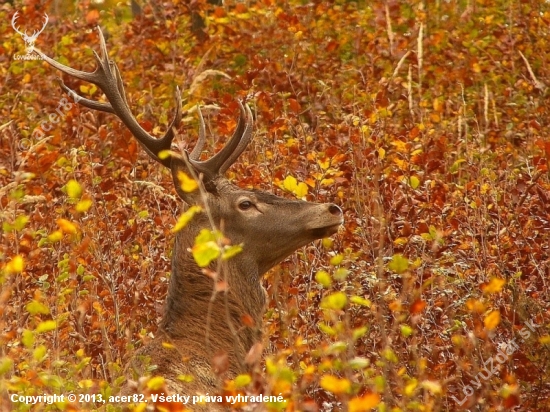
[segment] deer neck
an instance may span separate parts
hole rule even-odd
[[[224,262],[218,281],[224,281],[227,289],[216,292],[213,279],[202,272],[187,249],[193,246],[188,240],[195,237],[181,232],[176,236],[172,266],[172,272],[164,315],[160,326],[173,342],[191,340],[196,344],[203,345],[209,357],[225,351],[229,356],[230,368],[242,371],[244,358],[252,346],[261,339],[262,316],[265,310],[265,292],[260,281],[257,267],[253,263],[248,262],[244,253]]]

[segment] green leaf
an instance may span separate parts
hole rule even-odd
[[[238,244],[240,245],[234,245],[226,246],[223,251],[222,258],[223,260],[227,260],[230,259],[240,253],[243,249],[242,244]]]
[[[207,242],[216,241],[216,242],[222,238],[222,236],[220,232],[216,231],[212,231],[208,229],[202,229],[195,239],[195,244],[205,243]]]
[[[368,331],[368,327],[367,326],[363,326],[353,330],[353,334],[352,335],[354,340],[356,340],[360,338],[365,335]]]
[[[246,386],[252,382],[252,378],[247,374],[240,374],[234,379],[234,383],[236,388],[241,388]]]
[[[373,303],[369,300],[359,296],[355,295],[350,297],[350,302],[356,304],[367,307],[370,307],[372,304]]]
[[[454,174],[454,173],[458,172],[459,168],[460,168],[460,164],[466,162],[466,159],[457,159],[453,164],[450,169],[450,173]]]
[[[401,333],[404,337],[408,337],[413,333],[413,329],[410,326],[406,325],[401,325],[400,330],[401,328]]]
[[[201,267],[205,267],[209,265],[213,260],[217,259],[220,255],[220,249],[217,243],[213,241],[208,241],[203,243],[195,244],[192,249],[192,254],[197,264]]]
[[[27,329],[25,329],[22,333],[21,341],[25,347],[30,349],[34,344],[35,340],[35,337],[33,332]]]
[[[26,309],[31,315],[44,314],[48,314],[50,313],[49,308],[40,302],[39,302],[35,300],[32,301],[26,305]]]
[[[345,281],[350,271],[344,268],[339,268],[335,270],[334,275],[333,275],[336,280],[341,281]]]
[[[370,363],[369,359],[361,357],[355,357],[349,361],[349,366],[353,369],[359,370],[367,367],[371,364]]]
[[[46,346],[42,345],[39,345],[33,352],[33,357],[35,360],[40,362],[41,361],[45,358],[47,354],[47,350]]]
[[[13,361],[11,358],[7,357],[4,357],[0,358],[0,375],[2,375],[8,372],[12,369],[13,365]]]
[[[324,333],[330,336],[335,336],[337,333],[335,329],[325,323],[319,322],[318,324],[318,328]]]
[[[388,266],[390,270],[398,274],[400,274],[404,272],[408,269],[409,265],[409,260],[401,255],[402,254],[397,254],[392,257],[392,258]]]
[[[29,217],[25,215],[20,215],[15,219],[14,226],[17,231],[21,231],[25,226],[29,219]]]

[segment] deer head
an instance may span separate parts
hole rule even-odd
[[[176,92],[176,113],[168,130],[162,138],[154,138],[142,128],[130,111],[117,65],[109,60],[103,35],[98,28],[102,56],[95,53],[98,68],[93,72],[78,71],[57,62],[37,50],[44,60],[57,69],[71,76],[95,84],[103,91],[110,103],[102,103],[79,97],[78,103],[91,109],[115,114],[122,120],[151,158],[171,170],[176,191],[181,199],[189,205],[200,205],[203,209],[176,237],[172,272],[165,313],[161,326],[164,340],[174,341],[179,353],[192,353],[196,360],[190,372],[205,376],[203,384],[213,381],[200,365],[209,365],[212,354],[222,350],[231,354],[229,370],[234,374],[243,369],[245,355],[258,339],[265,301],[265,293],[261,285],[261,277],[264,273],[300,247],[317,239],[333,235],[343,222],[343,212],[335,204],[319,204],[296,200],[289,200],[263,191],[242,189],[228,181],[223,175],[250,143],[253,131],[253,116],[248,106],[239,102],[240,116],[235,132],[223,148],[208,160],[200,161],[205,142],[205,124],[199,109],[200,128],[198,142],[192,151],[179,154],[170,151],[176,128],[182,118],[180,93]],[[216,263],[212,267],[228,286],[224,293],[213,297],[213,279],[197,266],[188,250],[193,246],[196,235],[204,228],[218,228],[234,244],[242,244],[242,251],[222,264]],[[173,364],[181,361],[181,357],[174,357],[157,342],[144,350],[159,366],[156,372],[169,376],[177,376]],[[198,177],[202,189],[189,192],[182,190],[179,178],[181,172]],[[250,315],[254,320],[254,326],[242,327],[242,315]],[[64,91],[75,97],[76,93],[61,83]],[[198,390],[205,390],[209,386],[197,386]],[[177,370],[181,375],[181,366]]]
[[[32,35],[28,35],[26,31],[22,32],[18,29],[16,25],[16,21],[19,17],[19,13],[15,12],[12,18],[12,26],[17,33],[21,35],[26,46],[25,50],[27,54],[33,53],[35,43],[38,36],[45,28],[47,24],[49,19],[48,15],[44,12],[44,22],[42,28],[39,30],[35,30]]]

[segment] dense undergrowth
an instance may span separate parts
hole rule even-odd
[[[11,393],[25,396],[62,393],[115,395],[122,382],[122,366],[135,349],[150,340],[161,314],[169,276],[173,224],[181,210],[168,173],[149,160],[117,118],[83,108],[65,99],[54,78],[59,75],[44,62],[16,60],[15,55],[25,54],[24,43],[9,23],[17,9],[21,27],[38,28],[46,11],[50,20],[35,45],[55,59],[81,70],[94,69],[93,49],[98,51],[97,23],[103,27],[110,52],[122,71],[132,109],[144,127],[158,137],[167,128],[173,111],[175,86],[181,87],[188,116],[179,131],[181,147],[193,147],[199,129],[194,106],[202,103],[207,119],[212,154],[234,130],[239,98],[246,98],[256,117],[255,139],[228,174],[238,185],[272,191],[285,196],[339,204],[345,212],[345,224],[337,236],[304,248],[268,274],[264,282],[271,301],[266,315],[263,369],[228,384],[228,391],[243,388],[250,393],[282,394],[287,402],[265,405],[271,410],[321,411],[350,410],[494,411],[499,410],[541,411],[550,409],[550,182],[549,44],[550,4],[539,0],[277,2],[269,0],[212,5],[204,1],[143,2],[142,7],[89,2],[41,2],[30,0],[0,5],[0,215],[2,222],[0,250],[0,410],[92,410],[104,405],[88,396],[88,402],[29,405],[10,401]],[[65,79],[86,98],[101,99],[94,86]],[[153,393],[163,386],[155,379],[147,386]]]

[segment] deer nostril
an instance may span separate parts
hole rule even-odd
[[[332,215],[339,216],[343,214],[341,208],[334,204],[330,204],[329,207],[329,211]]]

